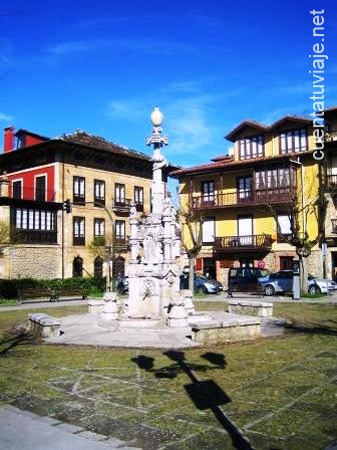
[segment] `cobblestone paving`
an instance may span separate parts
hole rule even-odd
[[[159,352],[137,350],[128,352],[130,359],[121,365],[95,364],[95,353],[101,353],[100,348],[93,352],[86,368],[78,369],[60,365],[50,367],[50,376],[46,379],[40,379],[38,365],[44,364],[43,355],[39,357],[37,349],[30,350],[29,355],[35,363],[20,373],[11,375],[24,389],[19,393],[0,397],[3,402],[10,401],[14,406],[54,418],[63,422],[80,426],[89,431],[118,439],[132,446],[149,450],[220,449],[233,449],[233,440],[216,418],[217,399],[206,408],[200,405],[200,399],[192,397],[190,386],[204,380],[211,381],[209,394],[212,398],[212,389],[219,388],[216,394],[224,397],[219,400],[221,409],[235,426],[240,426],[243,435],[249,439],[251,446],[237,448],[274,449],[322,449],[322,443],[331,441],[336,437],[337,411],[337,350],[331,347],[299,361],[295,361],[270,373],[263,374],[259,372],[234,387],[235,372],[226,373],[225,357],[222,353],[202,352],[192,354],[192,362],[188,352],[182,355],[183,367],[179,358],[182,354],[164,355]],[[313,388],[304,375],[306,367],[317,368],[317,383]],[[278,404],[274,404],[275,382],[281,375],[286,381],[282,394],[277,396]],[[322,428],[320,419],[323,415],[326,419],[326,426]],[[105,350],[104,360],[109,359],[109,352]],[[225,390],[227,384],[230,388],[230,398]],[[36,370],[36,379],[30,375]],[[29,387],[25,385],[29,374]],[[278,424],[275,429],[275,418]]]

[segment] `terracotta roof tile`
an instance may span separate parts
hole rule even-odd
[[[255,165],[259,163],[271,163],[275,162],[279,160],[284,160],[292,158],[296,158],[301,155],[307,155],[312,153],[314,151],[307,151],[309,152],[300,153],[296,152],[283,155],[279,155],[246,160],[240,161],[233,161],[229,162],[226,160],[222,160],[211,163],[194,166],[174,171],[169,174],[172,178],[178,178],[182,176],[187,175],[198,173],[204,173],[216,171],[222,169],[234,168],[238,167],[239,168],[243,166]]]
[[[131,156],[139,159],[151,161],[151,157],[147,154],[124,147],[108,141],[102,137],[98,136],[91,135],[83,131],[77,131],[73,133],[66,135],[67,134],[62,135],[60,139],[68,142],[98,149],[106,150],[116,154],[121,155]]]

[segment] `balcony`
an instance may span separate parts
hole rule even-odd
[[[128,238],[115,237],[114,245],[115,247],[115,252],[126,252],[128,251],[129,243],[129,238],[127,237]]]
[[[33,230],[26,230],[13,228],[11,232],[11,238],[13,243],[20,244],[57,244],[57,231]]]
[[[224,251],[229,252],[235,252],[249,250],[261,250],[270,251],[273,241],[272,236],[267,234],[263,234],[261,235],[233,236],[217,237],[215,239],[214,251],[218,252]]]
[[[130,199],[119,199],[117,200],[113,200],[112,206],[112,210],[116,213],[123,214],[129,214],[131,206],[132,206],[131,201]]]
[[[325,133],[325,141],[328,142],[337,141],[337,130],[332,130],[330,131]]]
[[[218,209],[231,207],[235,206],[236,207],[251,205],[262,205],[286,203],[291,202],[294,197],[295,189],[291,187],[282,188],[263,190],[248,190],[243,192],[221,193],[206,196],[202,195],[196,196],[192,196],[191,203],[191,209]]]

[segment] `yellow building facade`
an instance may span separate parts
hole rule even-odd
[[[264,267],[272,271],[291,268],[291,263],[296,254],[296,248],[287,241],[293,232],[291,221],[296,219],[296,226],[302,237],[306,232],[310,240],[314,240],[318,233],[317,199],[319,183],[319,166],[313,156],[315,145],[313,133],[312,121],[306,118],[294,116],[287,116],[268,126],[249,120],[242,122],[225,137],[233,146],[228,155],[215,157],[209,163],[178,170],[170,174],[175,178],[179,178],[181,210],[194,213],[195,229],[201,226],[202,246],[196,262],[196,269],[226,284],[226,275],[230,267],[247,266]],[[322,275],[322,259],[320,247],[315,245],[308,260],[309,272],[316,276]],[[183,237],[187,249],[191,244],[191,235],[183,224]]]

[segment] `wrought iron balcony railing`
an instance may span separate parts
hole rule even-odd
[[[337,130],[332,130],[330,131],[325,133],[325,140],[326,142],[337,141]]]
[[[129,244],[129,239],[128,237],[124,238],[115,237],[114,245],[115,247],[115,251],[120,252],[124,252],[128,250]]]
[[[264,190],[249,190],[241,192],[225,193],[219,193],[207,196],[203,195],[196,196],[192,196],[191,203],[191,209],[211,209],[224,208],[236,206],[255,205],[277,204],[282,203],[290,203],[294,197],[295,189],[291,187],[285,187],[283,188],[279,188]]]
[[[273,242],[272,236],[267,234],[263,234],[261,235],[233,236],[219,237],[215,237],[215,243],[214,247],[215,251],[238,251],[248,249],[270,249]]]
[[[132,205],[130,199],[124,199],[120,198],[122,199],[113,200],[112,205],[112,209],[116,212],[124,213],[128,213],[129,212]]]

